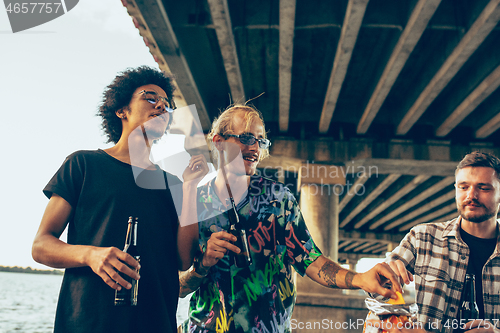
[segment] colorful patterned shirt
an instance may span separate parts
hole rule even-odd
[[[291,332],[290,321],[296,296],[291,266],[303,276],[308,266],[320,256],[321,252],[316,246],[309,233],[295,198],[286,186],[266,178],[252,176],[247,196],[237,205],[238,215],[246,230],[252,264],[246,268],[237,268],[234,264],[232,256],[228,253],[214,266],[190,300],[189,319],[189,332]],[[212,232],[229,231],[230,224],[221,202],[215,193],[213,181],[199,189],[198,204],[200,243],[204,251]]]
[[[387,260],[402,260],[405,264],[408,271],[415,275],[416,302],[419,307],[419,321],[425,325],[428,331],[449,333],[460,324],[456,319],[460,305],[461,294],[463,289],[469,258],[469,249],[460,236],[460,225],[461,217],[450,221],[439,223],[429,223],[418,225],[410,230],[398,247],[388,254]],[[499,321],[500,317],[500,236],[499,234],[495,250],[483,267],[482,281],[485,318],[493,326],[500,327]]]

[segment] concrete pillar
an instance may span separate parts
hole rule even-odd
[[[337,262],[338,258],[338,246],[339,232],[338,227],[339,223],[338,210],[338,206],[339,200],[334,191],[334,186],[329,185],[306,184],[301,187],[300,206],[307,226],[315,243],[324,255]],[[303,277],[297,276],[297,294],[325,294],[323,293],[335,294],[340,291],[324,287],[309,279],[307,276]]]

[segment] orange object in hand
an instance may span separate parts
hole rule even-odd
[[[392,298],[387,301],[388,304],[405,304],[404,298],[400,292],[396,292],[396,293],[398,297],[396,300],[392,299]]]

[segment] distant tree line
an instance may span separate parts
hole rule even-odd
[[[9,272],[26,273],[43,274],[58,275],[62,275],[64,271],[58,270],[46,270],[34,269],[30,267],[23,267],[13,266],[15,267],[9,266],[0,266],[0,271]]]

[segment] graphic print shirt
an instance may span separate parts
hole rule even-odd
[[[246,230],[252,264],[245,268],[236,268],[233,258],[229,252],[212,268],[200,287],[191,298],[189,313],[189,332],[291,332],[290,321],[296,297],[291,266],[303,277],[308,266],[320,256],[321,252],[314,243],[307,228],[295,198],[288,188],[282,184],[259,176],[252,176],[248,190],[248,195],[236,206],[240,220]],[[213,181],[199,189],[198,198],[198,205],[200,244],[205,252],[208,240],[213,232],[229,231],[230,224],[223,205],[215,193]]]

